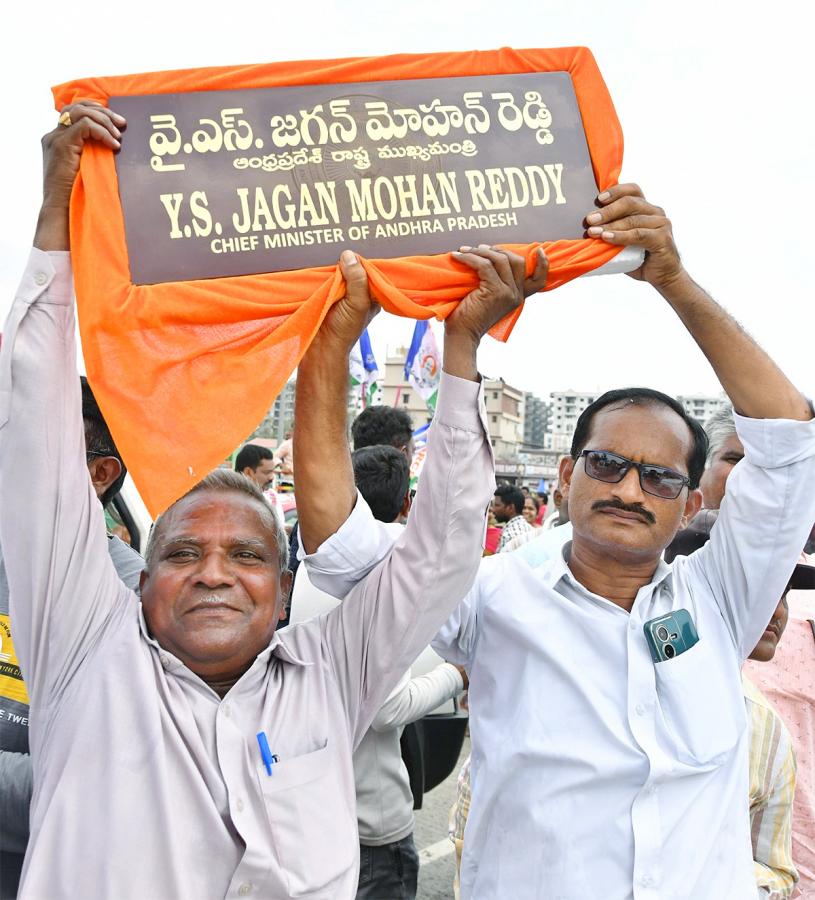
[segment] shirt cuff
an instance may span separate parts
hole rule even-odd
[[[47,302],[58,305],[71,305],[73,301],[72,290],[72,273],[70,251],[56,251],[46,252],[33,247],[17,293],[18,298],[30,304],[35,302],[47,294]]]
[[[442,371],[439,387],[437,403],[433,423],[480,434],[486,430],[483,381],[477,382],[451,375]]]
[[[805,421],[785,419],[757,419],[745,417],[734,412],[734,419],[737,433],[744,447],[746,460],[759,467],[767,469],[783,467],[803,460],[815,455],[815,418]],[[808,398],[811,410],[813,402]]]

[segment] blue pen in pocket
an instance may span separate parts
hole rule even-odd
[[[267,738],[265,732],[261,731],[256,735],[260,751],[262,761],[266,769],[267,775],[272,776],[272,764],[278,762],[278,757],[271,753]]]

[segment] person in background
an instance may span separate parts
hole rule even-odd
[[[408,413],[401,409],[382,405],[367,406],[354,420],[351,427],[353,444],[355,450],[371,446],[391,446],[404,454],[410,466],[414,451],[413,428],[412,421]],[[300,564],[299,553],[299,529],[296,523],[291,532],[289,543],[290,555],[290,570],[295,578]]]
[[[275,474],[276,464],[273,453],[268,447],[250,442],[244,445],[235,457],[234,470],[243,475],[258,486],[272,509],[278,522],[283,526],[285,519],[281,503],[275,488]]]
[[[788,595],[789,617],[783,639],[772,658],[765,663],[747,662],[744,671],[778,711],[791,734],[797,757],[798,769],[792,815],[792,857],[799,874],[797,892],[793,896],[815,900],[815,621],[803,612],[815,596],[815,568],[802,557],[791,576]]]
[[[275,470],[279,475],[279,487],[282,492],[291,492],[294,488],[294,473],[292,431],[287,431],[283,441],[274,453],[274,464]]]
[[[524,518],[533,529],[540,527],[537,522],[541,504],[540,500],[535,496],[530,494],[524,498],[523,513]]]
[[[252,443],[248,443],[243,446],[235,457],[234,470],[242,474],[254,482],[264,492],[274,484],[275,465],[274,454],[268,447]]]
[[[533,528],[523,515],[524,502],[524,495],[520,488],[509,484],[502,484],[497,486],[492,503],[492,511],[497,522],[503,525],[501,536],[497,549],[497,553],[501,553],[509,542],[520,534],[533,532]]]
[[[706,421],[704,426],[709,442],[705,471],[700,482],[703,501],[703,509],[719,509],[725,493],[727,480],[732,470],[744,456],[744,448],[736,431],[732,405],[727,402]]]
[[[538,512],[535,523],[538,527],[542,526],[548,510],[549,496],[548,492],[544,491],[538,494]]]
[[[10,620],[9,589],[2,555],[0,551],[0,718],[0,900],[13,900],[17,893],[29,831],[29,807],[32,791],[32,770],[29,752],[29,698],[14,648],[12,624]],[[89,477],[96,495],[103,508],[109,505],[119,493],[126,476],[126,468],[85,376],[80,378],[86,459]],[[137,588],[143,565],[143,558],[126,543],[108,532],[107,550],[120,579],[132,589]]]
[[[413,425],[410,415],[402,409],[383,405],[374,405],[366,408],[356,417],[351,427],[353,446],[355,450],[377,445],[390,445],[406,455],[409,465],[412,460],[414,452]]]
[[[353,755],[360,848],[360,873],[357,900],[412,900],[416,896],[419,861],[413,837],[413,800],[408,772],[402,759],[400,737],[405,726],[421,718],[465,689],[463,669],[443,662],[424,675],[412,678],[407,671],[377,714]],[[409,466],[405,453],[390,446],[373,446],[353,451],[352,458],[356,486],[377,520],[390,524],[396,536],[403,532],[411,501],[409,486]]]

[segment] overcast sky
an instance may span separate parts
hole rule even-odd
[[[0,310],[6,310],[26,260],[41,192],[40,135],[55,125],[50,86],[73,78],[174,68],[406,52],[585,45],[594,52],[615,103],[627,143],[622,179],[640,182],[647,195],[668,211],[688,270],[751,331],[801,387],[814,390],[813,350],[812,227],[808,212],[813,188],[812,35],[806,4],[782,0],[769,4],[698,2],[553,2],[412,0],[407,4],[365,0],[299,2],[187,3],[49,3],[6,4],[0,60],[5,88],[1,146],[4,183],[0,222]],[[624,276],[585,279],[530,301],[507,347],[490,340],[481,353],[481,370],[540,395],[566,388],[594,391],[637,382],[675,393],[718,393],[718,384],[706,361],[655,291]],[[373,348],[383,366],[386,348],[410,340],[411,322],[383,315],[372,325]]]

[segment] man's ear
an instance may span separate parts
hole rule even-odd
[[[278,618],[280,622],[287,618],[286,606],[292,587],[293,573],[287,568],[280,576],[279,584],[280,588],[280,598],[281,606]]]
[[[139,581],[139,587],[138,592],[140,597],[144,586],[146,582],[148,577],[148,573],[146,569],[143,569],[140,574]]]
[[[402,506],[399,515],[402,518],[407,519],[411,508],[412,502],[411,492],[409,488],[404,498]]]
[[[113,484],[120,475],[122,471],[122,466],[120,461],[116,457],[110,456],[93,457],[88,464],[88,468],[94,489],[98,498],[102,497],[107,489]]]
[[[559,465],[559,475],[558,486],[561,494],[564,498],[568,497],[569,488],[576,462],[572,457],[567,455],[561,458]]]
[[[682,529],[687,528],[689,524],[701,509],[702,505],[702,492],[699,488],[689,491],[679,528]]]

